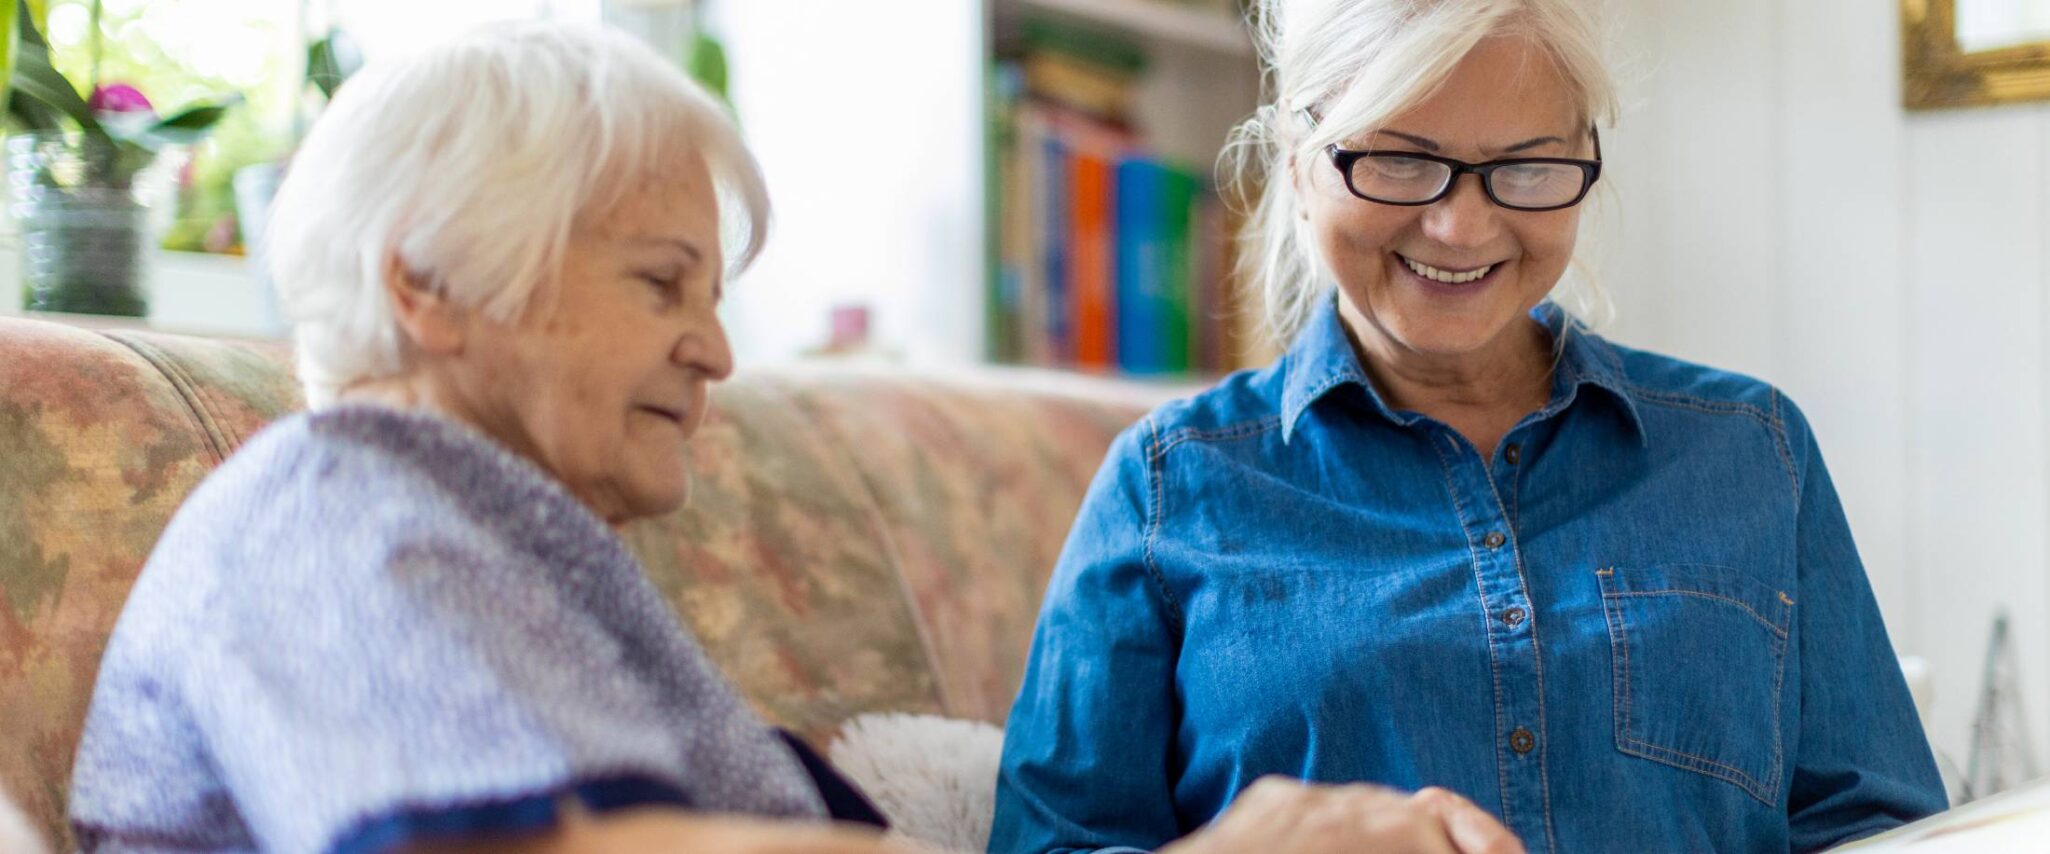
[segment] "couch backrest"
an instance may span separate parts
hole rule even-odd
[[[1015,690],[1042,588],[1090,477],[1115,434],[1169,392],[1159,388],[1001,369],[943,378],[839,367],[745,374],[715,390],[713,415],[692,447],[695,487],[690,505],[669,517],[636,524],[626,534],[655,581],[727,674],[771,721],[821,740],[851,715],[879,710],[931,712],[1000,722]],[[65,787],[100,656],[136,574],[179,503],[208,473],[264,424],[303,405],[283,346],[125,331],[91,331],[49,322],[0,318],[0,783],[64,848]]]

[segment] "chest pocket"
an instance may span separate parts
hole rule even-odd
[[[1597,570],[1612,647],[1616,745],[1620,752],[1726,780],[1769,806],[1777,805],[1782,773],[1781,699],[1788,634],[1795,602],[1788,595],[1731,568],[1703,565],[1661,565],[1637,568],[1616,567]]]

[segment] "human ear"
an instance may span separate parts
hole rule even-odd
[[[432,276],[412,269],[394,252],[386,259],[382,279],[394,319],[413,350],[426,355],[448,356],[460,354],[464,346],[469,317],[468,312],[452,302],[433,280]]]

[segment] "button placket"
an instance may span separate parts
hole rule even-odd
[[[1528,589],[1519,564],[1512,499],[1519,472],[1507,466],[1510,445],[1503,445],[1491,458],[1445,434],[1446,445],[1461,452],[1442,455],[1452,501],[1464,530],[1472,567],[1491,664],[1496,751],[1505,824],[1524,839],[1550,839],[1551,831],[1542,752],[1537,734],[1543,727],[1543,683]],[[1522,453],[1519,445],[1513,456],[1520,462]]]

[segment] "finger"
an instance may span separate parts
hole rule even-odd
[[[1258,778],[1238,796],[1239,800],[1251,799],[1268,800],[1295,796],[1297,792],[1309,787],[1301,780],[1280,775],[1268,774]]]
[[[1448,790],[1433,787],[1421,791],[1413,798],[1437,815],[1455,846],[1463,854],[1525,854],[1525,848],[1516,837],[1491,815],[1468,800]]]

